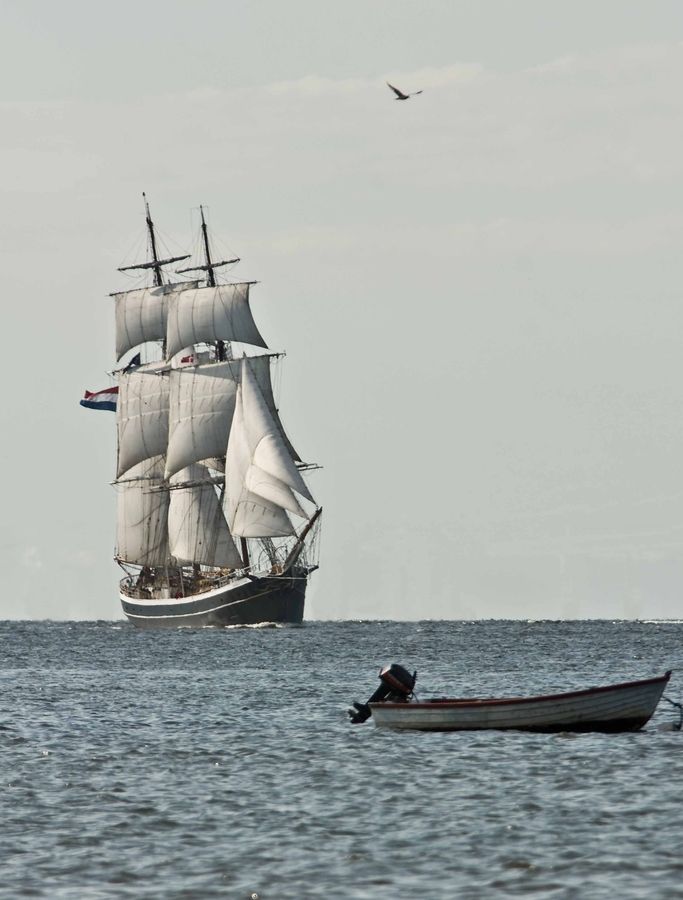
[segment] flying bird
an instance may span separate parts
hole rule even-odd
[[[424,91],[421,90],[407,94],[403,92],[394,86],[387,82],[387,84],[389,87],[396,95],[395,99],[400,100],[406,100],[415,95],[420,94]]]

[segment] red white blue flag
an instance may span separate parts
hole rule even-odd
[[[84,397],[79,403],[86,408],[112,411],[116,411],[117,401],[119,388],[116,386],[95,392],[85,391]]]

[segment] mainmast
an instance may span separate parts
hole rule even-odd
[[[178,274],[183,274],[188,272],[199,271],[206,272],[207,286],[212,287],[216,287],[216,282],[214,269],[227,265],[239,262],[241,260],[237,257],[227,260],[217,262],[213,262],[211,258],[207,227],[204,215],[203,206],[200,205],[201,227],[205,258],[205,264],[178,270]]]
[[[201,228],[205,259],[205,264],[176,271],[180,274],[196,271],[206,272],[207,287],[216,287],[215,269],[227,265],[241,261],[236,257],[232,259],[218,262],[212,262],[207,227],[202,204],[200,206]],[[228,358],[224,341],[220,340],[216,342],[216,358],[220,361],[226,361]]]
[[[162,266],[172,263],[184,260],[189,258],[189,254],[160,260],[158,256],[155,231],[153,222],[151,216],[148,202],[144,191],[143,196],[145,206],[146,222],[148,230],[150,246],[150,252],[152,257],[151,261],[119,268],[118,271],[122,271],[152,269],[154,274],[154,286],[161,286],[164,284]]]
[[[154,227],[145,193],[143,191],[143,196],[145,205],[146,219],[149,235],[151,253],[154,264],[154,282],[155,286],[161,286],[163,283],[163,276],[161,266],[159,265]]]
[[[201,225],[205,254],[205,259],[207,270],[207,281],[209,287],[216,287],[216,282],[213,263],[212,265],[210,254],[210,248],[208,238],[207,226],[205,220],[202,206],[200,205]]]
[[[201,226],[205,255],[205,263],[207,274],[207,284],[211,287],[216,287],[216,281],[214,269],[216,266],[228,264],[224,262],[214,265],[211,260],[210,247],[208,237],[208,232],[202,205],[200,205]],[[248,545],[245,537],[240,537],[240,547],[244,568],[249,570],[250,564],[250,559]],[[216,342],[216,355],[218,360],[222,361],[226,360],[227,355],[224,341],[220,340]],[[229,262],[239,262],[238,257]]]

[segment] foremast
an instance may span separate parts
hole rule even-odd
[[[168,529],[169,495],[163,490],[165,459],[162,453],[147,452],[131,465],[121,461],[122,436],[121,421],[117,406],[117,482],[119,489],[118,499],[117,560],[127,572],[126,566],[141,566],[136,581],[157,581],[159,568],[163,571],[164,581],[169,587],[173,579],[170,567]],[[147,288],[113,295],[116,299],[117,353],[118,361],[128,351],[153,338],[161,340],[162,358],[166,356],[165,337],[162,333],[150,335],[148,318],[152,306]],[[152,287],[162,289],[166,284],[163,267],[188,259],[189,254],[160,258],[155,228],[146,194],[142,193],[148,242],[149,260],[118,268],[119,272],[152,271]],[[166,392],[161,380],[152,392],[147,392],[143,401],[151,418],[162,418],[161,429],[158,421],[156,431],[163,431],[163,409]],[[120,390],[122,377],[130,371],[143,371],[139,353],[118,373]],[[138,332],[127,327],[127,319],[134,317],[137,311],[140,315],[140,326]]]
[[[158,287],[164,285],[163,266],[184,260],[189,258],[190,254],[160,259],[159,258],[155,230],[145,192],[142,194],[145,207],[146,221],[151,259],[148,261],[119,268],[118,271],[123,272],[137,270],[153,270],[153,284]]]

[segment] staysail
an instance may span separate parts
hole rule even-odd
[[[241,361],[241,373],[226,457],[226,490],[225,501],[226,517],[232,534],[243,537],[272,537],[296,533],[287,512],[307,518],[294,492],[310,501],[314,501],[280,433],[252,371],[250,358],[244,357]]]
[[[168,447],[166,465],[167,478],[189,465],[212,457],[219,458],[224,455],[234,414],[237,390],[241,369],[241,360],[230,360],[225,362],[183,367],[170,372]],[[270,356],[250,357],[250,368],[258,384],[266,404],[289,451],[295,459],[299,458],[286,437],[276,409],[270,374]]]

